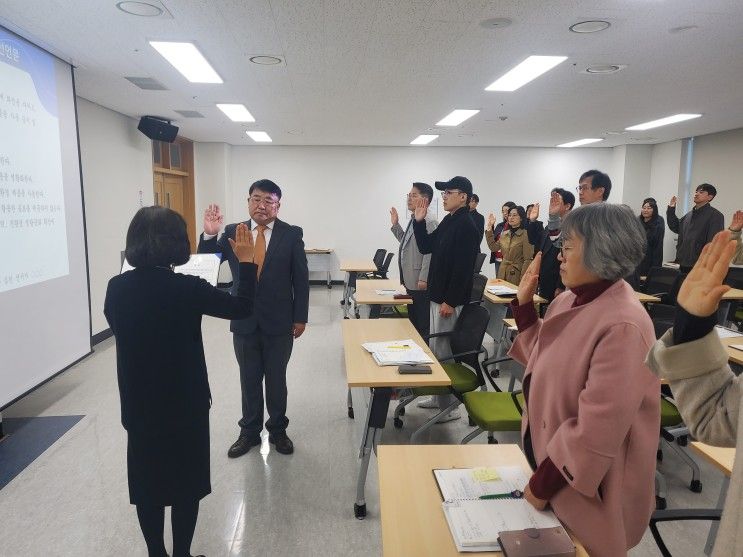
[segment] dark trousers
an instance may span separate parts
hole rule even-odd
[[[242,401],[242,417],[238,422],[243,434],[252,437],[258,437],[263,427],[264,407],[263,381],[265,377],[265,403],[269,417],[265,424],[270,436],[285,432],[289,422],[286,416],[287,400],[286,368],[289,361],[293,345],[293,335],[268,335],[257,330],[251,334],[233,334],[233,343],[240,370]]]
[[[408,315],[409,319],[418,332],[425,338],[429,334],[430,328],[430,298],[427,290],[408,290],[408,294],[412,297],[413,303],[408,306]]]

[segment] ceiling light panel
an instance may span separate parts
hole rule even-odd
[[[228,118],[234,122],[256,122],[253,116],[243,104],[226,104],[222,103],[216,105]]]
[[[581,146],[598,142],[604,140],[600,138],[585,138],[582,139],[557,145],[557,147],[568,148]]]
[[[246,133],[254,142],[268,143],[273,141],[267,133],[268,132],[261,131],[246,131]]]
[[[490,85],[484,90],[489,91],[514,91],[555,67],[567,59],[565,56],[530,56]]]
[[[439,135],[431,135],[423,134],[425,135],[420,135],[410,142],[411,145],[424,145],[428,144],[439,137]]]
[[[190,82],[195,83],[223,83],[222,79],[213,68],[193,43],[183,42],[172,42],[150,41],[150,45],[156,50]]]
[[[457,126],[471,117],[480,112],[480,110],[459,109],[455,109],[449,114],[438,122],[435,124],[438,126]]]
[[[678,114],[659,119],[624,128],[629,131],[645,130],[663,126],[701,117],[701,114]]]

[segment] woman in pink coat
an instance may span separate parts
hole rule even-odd
[[[660,423],[660,383],[643,361],[655,338],[652,322],[630,286],[621,278],[632,273],[643,257],[646,234],[628,206],[597,203],[575,209],[563,220],[559,275],[568,289],[551,303],[543,320],[538,318],[531,300],[537,286],[541,255],[537,255],[522,280],[513,307],[519,333],[509,354],[527,367],[522,385],[527,402],[522,424],[523,447],[535,471],[525,491],[525,496],[537,509],[550,505],[560,520],[571,529],[592,557],[626,555],[627,550],[640,542],[654,507],[654,475]]]

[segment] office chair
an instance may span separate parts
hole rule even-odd
[[[676,301],[670,302],[668,298],[672,290],[674,283],[680,272],[676,269],[661,267],[651,267],[648,273],[647,278],[641,290],[644,293],[661,298],[661,303],[666,304],[672,304]]]
[[[472,391],[464,394],[464,404],[471,420],[477,428],[462,439],[461,444],[466,444],[484,432],[487,432],[488,444],[498,444],[493,433],[497,431],[519,432],[521,428],[523,410],[525,403],[522,391],[511,392]]]
[[[647,310],[652,320],[657,340],[668,330],[673,326],[676,312],[676,297],[683,281],[688,274],[678,272],[671,287],[665,294],[665,303],[660,303],[648,304]]]
[[[479,274],[477,273],[481,273],[482,267],[484,263],[486,258],[486,254],[484,253],[478,253],[477,255],[475,264],[474,269],[474,273]]]
[[[739,331],[743,328],[743,304],[739,299],[730,303],[729,301],[729,309],[725,313],[725,321],[735,324]],[[743,267],[730,267],[724,283],[736,289],[743,289]]]
[[[386,279],[388,278],[387,274],[389,269],[390,264],[395,254],[391,252],[386,253],[386,257],[382,256],[382,262],[380,263],[374,262],[377,266],[377,270],[370,273],[366,273],[360,278],[371,279]]]
[[[412,394],[401,399],[394,413],[394,425],[397,429],[404,427],[401,417],[405,412],[405,408],[419,396],[454,395],[457,400],[443,409],[417,429],[411,436],[411,443],[415,443],[422,434],[435,424],[438,419],[457,408],[462,402],[464,393],[481,388],[485,385],[485,377],[479,363],[479,355],[483,352],[482,343],[490,316],[488,310],[480,305],[468,304],[463,307],[452,331],[437,333],[428,336],[426,340],[437,337],[448,337],[453,355],[439,360],[452,382],[451,386],[443,386],[417,387],[412,389]]]
[[[488,279],[484,274],[476,273],[473,278],[473,284],[469,303],[478,304],[482,302],[484,293],[487,285]]]
[[[668,549],[658,531],[657,524],[661,522],[691,520],[703,520],[718,521],[721,519],[722,509],[674,509],[670,510],[658,510],[654,512],[650,519],[649,528],[654,539],[663,557],[672,557],[671,553]]]

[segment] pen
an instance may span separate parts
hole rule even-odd
[[[523,497],[523,493],[519,490],[515,490],[507,493],[495,494],[491,494],[479,496],[479,500],[503,499],[515,498],[518,499]]]

